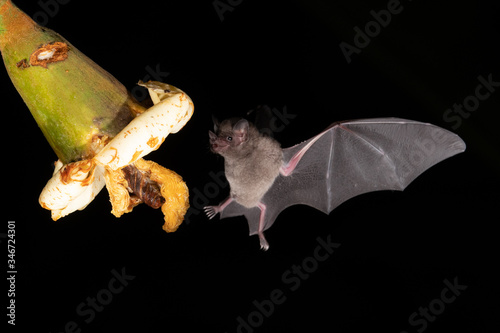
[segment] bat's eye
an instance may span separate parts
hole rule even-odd
[[[225,139],[230,142],[232,141],[232,137],[230,136],[229,136]]]

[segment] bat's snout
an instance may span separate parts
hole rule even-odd
[[[210,150],[214,153],[220,154],[222,152],[228,147],[227,143],[220,139],[214,132],[210,131],[209,132],[209,136]]]
[[[210,147],[211,151],[215,153],[220,154],[224,152],[229,146],[227,145],[221,145],[216,141],[212,143],[211,142]]]

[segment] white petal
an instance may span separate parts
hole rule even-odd
[[[162,100],[134,119],[99,152],[94,158],[96,162],[113,170],[116,170],[134,162],[140,158],[159,148],[169,133],[175,133],[181,129],[191,117],[194,109],[193,104],[188,95],[173,86],[168,86],[172,88],[167,91],[159,94]]]
[[[77,210],[83,210],[97,195],[101,191],[105,184],[104,177],[104,168],[100,166],[97,166],[94,176],[95,177],[94,181],[90,186],[86,186],[84,190],[75,198],[71,200],[65,208],[61,209],[52,210],[52,219],[55,220],[68,215],[73,212]]]
[[[148,89],[151,98],[154,104],[156,104],[163,100],[171,94],[176,91],[181,91],[175,87],[165,83],[157,81],[149,81],[145,83],[141,80],[136,84],[144,87]]]
[[[61,160],[57,160],[54,164],[54,168],[53,175],[55,175],[63,166],[64,165]]]
[[[76,210],[85,208],[94,198],[104,186],[104,168],[100,166],[96,166],[94,162],[90,160],[85,160],[61,166],[56,163],[56,171],[53,176],[48,182],[40,194],[39,201],[41,206],[52,211],[52,216],[55,220]]]

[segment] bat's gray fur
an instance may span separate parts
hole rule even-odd
[[[455,134],[434,125],[396,118],[375,118],[334,123],[318,135],[293,147],[282,149],[276,141],[259,133],[256,128],[245,120],[229,119],[214,127],[217,134],[210,132],[211,149],[225,158],[226,175],[231,187],[231,196],[219,205],[204,207],[209,219],[220,213],[222,218],[243,215],[247,218],[251,235],[258,234],[261,246],[265,250],[269,247],[263,232],[272,225],[280,212],[291,205],[302,204],[308,205],[328,214],[341,203],[359,194],[381,190],[402,190],[423,172],[438,162],[465,150],[465,143]]]
[[[232,138],[227,150],[215,151],[224,156],[225,166],[225,175],[230,185],[231,197],[240,204],[248,208],[255,207],[270,187],[278,175],[282,162],[283,156],[280,144],[275,140],[268,136],[261,134],[253,124],[243,120],[243,131],[247,131],[245,141],[240,141],[236,139],[237,135],[232,128],[239,122],[234,119],[230,119],[222,122],[218,127],[217,140],[226,140],[228,136]]]

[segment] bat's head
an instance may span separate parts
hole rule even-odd
[[[214,120],[214,132],[209,131],[209,138],[211,151],[225,157],[236,156],[245,150],[245,144],[249,141],[249,137],[251,130],[251,124],[247,120],[239,118],[233,118],[222,121],[220,124],[215,118]]]

